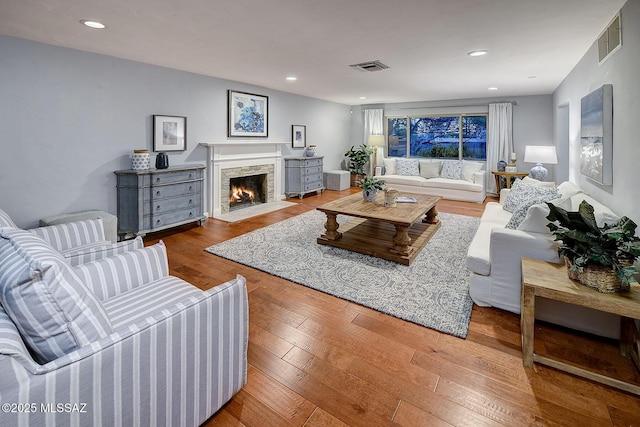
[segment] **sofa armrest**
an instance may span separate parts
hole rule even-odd
[[[485,179],[486,181],[486,171],[482,170],[481,170],[474,173],[473,176],[474,181],[472,181],[476,184],[481,184],[484,188],[486,184]]]
[[[123,241],[113,244],[109,242],[99,242],[65,251],[62,254],[67,262],[72,266],[76,266],[82,264],[96,261],[119,254],[141,249],[145,246],[141,237],[137,236],[135,239]]]
[[[190,298],[92,344],[32,370],[17,362],[13,357],[0,353],[0,368],[3,374],[0,390],[1,402],[35,402],[40,409],[40,403],[63,402],[82,404],[83,411],[64,411],[53,414],[37,413],[0,413],[0,425],[154,425],[166,421],[173,425],[200,425],[214,413],[246,384],[247,371],[248,315],[246,281],[239,275],[236,279]],[[55,400],[50,392],[55,385]]]
[[[76,247],[86,246],[97,243],[107,243],[105,237],[102,218],[101,219],[88,220],[35,228],[28,230],[40,237],[50,244],[53,248],[62,253]]]
[[[161,241],[156,244],[148,247],[123,253],[73,267],[74,271],[99,300],[103,301],[124,292],[168,276],[168,262],[165,244]]]

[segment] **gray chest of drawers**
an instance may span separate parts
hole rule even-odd
[[[121,239],[127,234],[131,233],[142,236],[149,233],[197,221],[202,225],[206,219],[203,211],[204,165],[184,165],[161,169],[152,169],[145,171],[127,170],[115,171],[117,178],[117,199],[118,233]]]
[[[285,158],[285,175],[286,179],[285,192],[286,197],[291,197],[295,195],[302,199],[304,194],[312,192],[320,193],[324,190],[323,183],[323,156],[316,157],[297,157]]]

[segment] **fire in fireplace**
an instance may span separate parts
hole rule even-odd
[[[267,174],[261,174],[257,175],[246,176],[231,178],[230,180],[229,203],[229,210],[247,207],[266,202],[267,188]]]

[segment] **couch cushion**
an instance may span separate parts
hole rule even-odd
[[[517,228],[517,229],[522,231],[549,234],[550,232],[547,226],[549,222],[546,218],[550,211],[546,203],[542,203],[538,204],[535,204],[529,207],[525,217]],[[559,198],[550,201],[553,205],[566,209],[570,206],[570,199]]]
[[[104,301],[104,307],[113,325],[114,330],[133,324],[163,310],[171,307],[188,298],[201,295],[204,291],[181,279],[171,276],[165,277],[125,292]]]
[[[9,215],[1,209],[0,210],[0,227],[4,227],[17,228],[17,225],[14,223]]]
[[[581,189],[574,184],[569,181],[565,181],[557,186],[557,191],[561,194],[562,198],[569,198],[576,194],[584,192]]]
[[[432,161],[432,162],[424,160],[419,160],[420,172],[420,176],[427,178],[436,178],[440,176],[440,171],[442,163],[441,161]]]
[[[460,179],[465,180],[470,182],[474,182],[474,175],[478,172],[484,167],[484,163],[480,162],[471,161],[463,160],[462,163],[462,167],[461,172]]]
[[[420,176],[411,176],[389,175],[385,175],[380,178],[386,182],[384,183],[391,185],[395,184],[402,185],[417,186],[417,187],[421,186],[423,182],[427,181],[426,179]]]
[[[456,180],[460,179],[461,175],[462,163],[456,160],[444,160],[442,166],[440,176],[443,178],[456,179]]]
[[[521,180],[516,179],[507,195],[502,208],[513,213],[517,209],[526,206],[530,206],[535,203],[541,203],[560,196],[555,188],[551,188],[525,184]],[[524,217],[523,215],[518,224]],[[523,214],[526,215],[526,210]]]
[[[554,182],[550,182],[542,181],[526,176],[521,178],[522,183],[530,185],[545,187],[554,188],[556,187]]]
[[[570,197],[571,203],[570,211],[578,211],[581,202],[586,201],[594,207],[594,214],[597,225],[601,227],[607,224],[612,224],[618,221],[621,218],[616,213],[587,194],[581,192]]]
[[[538,194],[534,194],[520,203],[512,213],[512,217],[505,226],[505,228],[512,229],[517,229],[525,218],[530,207],[535,204],[549,202],[560,197],[555,188],[553,189],[545,187],[537,187],[541,189],[550,190],[546,193],[542,192]]]
[[[421,184],[422,187],[433,188],[439,188],[461,190],[475,192],[482,192],[482,185],[467,181],[463,180],[453,179],[449,179],[441,177],[439,178],[433,178],[426,180],[424,180]]]
[[[396,162],[397,164],[397,159],[393,158],[384,158],[383,161],[384,168],[385,170],[384,175],[396,175],[397,173]]]
[[[13,228],[0,228],[0,302],[16,325],[26,343],[34,354],[34,358],[40,363],[46,363],[91,343],[110,334],[112,330],[109,320],[101,304],[80,280],[66,263],[63,257],[41,238],[27,231]]]
[[[396,160],[396,174],[403,176],[420,176],[419,165],[419,159],[414,159],[400,158]]]

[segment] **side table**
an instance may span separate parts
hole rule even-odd
[[[622,355],[628,356],[633,345],[631,334],[631,327],[635,328],[633,319],[640,319],[640,285],[632,283],[630,292],[615,294],[609,294],[601,293],[575,282],[568,278],[565,265],[528,258],[522,258],[522,279],[521,320],[523,365],[530,368],[535,362],[635,394],[640,396],[640,386],[596,373],[559,361],[535,354],[534,345],[535,298],[540,297],[620,315],[622,320],[621,337],[620,342]]]
[[[506,188],[510,190],[512,178],[520,177],[521,178],[529,175],[529,172],[509,172],[493,170],[492,173],[494,175],[496,182],[496,187],[499,194],[500,188],[499,177],[502,176],[506,178]]]

